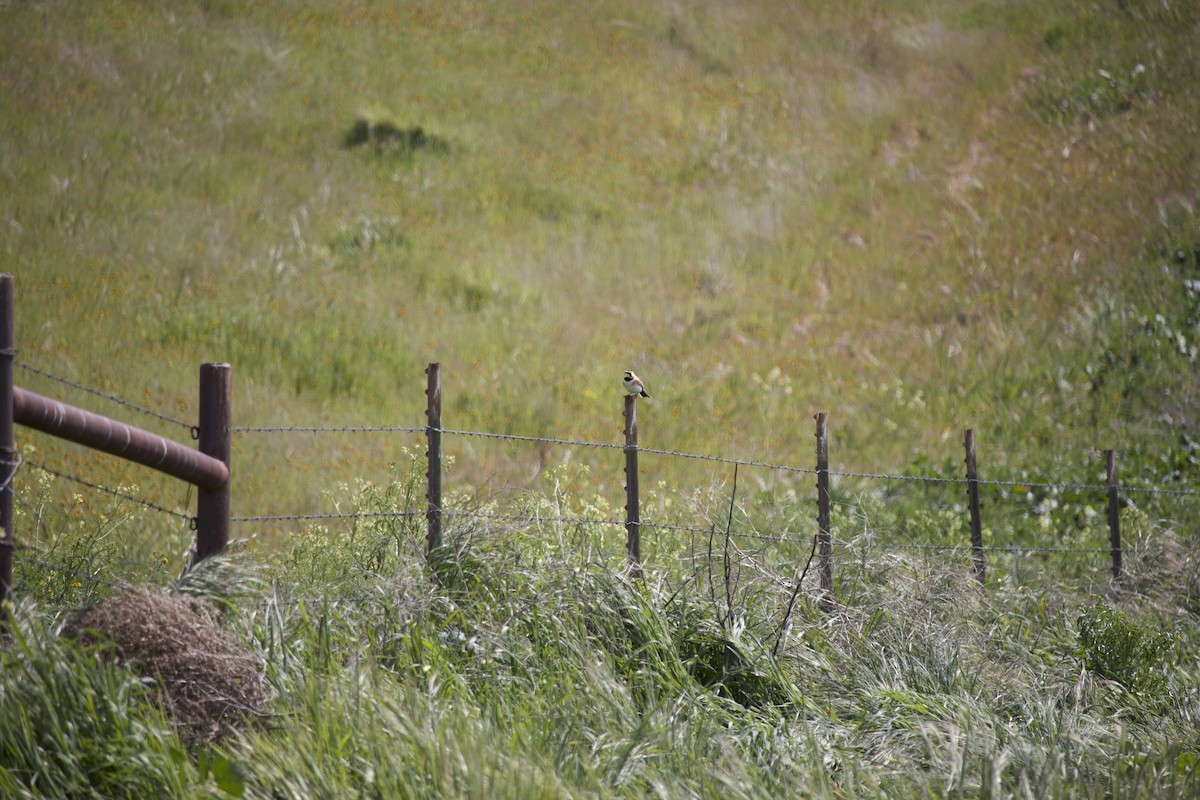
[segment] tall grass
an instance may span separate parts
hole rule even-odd
[[[34,798],[53,796],[88,797],[180,797],[205,796],[205,792],[193,790],[197,778],[173,729],[149,700],[150,687],[130,671],[111,665],[104,657],[60,643],[53,621],[24,604],[15,609],[6,608],[8,640],[1,652],[0,730],[4,757],[0,766],[0,788],[6,797]]]
[[[1021,577],[997,565],[985,590],[976,585],[968,562],[873,548],[869,531],[845,531],[844,548],[858,557],[838,563],[837,608],[824,613],[811,574],[792,603],[798,564],[781,549],[740,550],[728,589],[722,536],[630,583],[619,550],[555,549],[553,522],[502,526],[474,523],[452,529],[442,550],[423,558],[423,530],[386,524],[342,532],[313,528],[288,552],[234,555],[199,578],[188,574],[179,590],[234,599],[223,607],[230,630],[264,661],[274,696],[271,717],[186,758],[175,734],[153,710],[132,674],[55,641],[53,604],[18,611],[18,646],[5,651],[4,698],[25,698],[5,711],[8,785],[54,793],[79,785],[85,772],[33,770],[41,751],[19,744],[45,728],[42,747],[53,748],[69,730],[72,764],[113,741],[149,741],[149,751],[104,777],[109,795],[135,796],[150,782],[177,796],[630,797],[744,797],[1037,796],[1076,797],[1191,796],[1200,780],[1196,728],[1200,688],[1191,668],[1198,641],[1193,611],[1200,574],[1187,548],[1167,529],[1142,536],[1127,552],[1128,574],[1118,585],[1053,569]],[[360,508],[395,509],[395,494],[360,486]],[[144,733],[121,739],[129,725]]]

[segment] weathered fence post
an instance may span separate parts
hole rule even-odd
[[[628,394],[624,401],[625,435],[626,513],[627,549],[631,576],[638,579],[641,575],[642,567],[640,555],[640,517],[639,494],[638,441],[638,430],[636,410],[637,395]]]
[[[0,479],[4,480],[0,494],[0,580],[0,604],[9,598],[12,580],[13,552],[15,543],[13,525],[12,484],[17,466],[16,450],[14,445],[13,398],[14,320],[14,280],[12,274],[2,274],[0,278]]]
[[[224,363],[204,363],[200,369],[198,444],[199,451],[230,466],[232,413],[231,402],[231,365]],[[231,480],[227,480],[221,487],[214,489],[198,487],[197,502],[195,562],[222,551],[228,545],[231,504]]]
[[[966,429],[964,443],[968,500],[970,520],[972,557],[974,565],[974,576],[980,584],[984,584],[986,575],[986,559],[983,547],[981,515],[978,483],[975,438],[973,429]]]
[[[834,604],[832,569],[832,539],[831,532],[827,429],[827,412],[820,412],[815,416],[816,424],[816,436],[818,523],[819,574],[822,597],[820,602],[822,609],[828,611],[832,609]]]
[[[1105,453],[1108,502],[1108,518],[1110,530],[1113,580],[1118,580],[1121,576],[1123,559],[1120,531],[1119,502],[1119,486],[1116,473],[1115,452],[1109,448]]]
[[[440,546],[442,529],[442,476],[441,453],[441,396],[440,363],[429,363],[426,371],[427,377],[427,425],[426,429],[427,443],[427,509],[426,514],[428,526],[427,539],[427,552],[431,552]]]

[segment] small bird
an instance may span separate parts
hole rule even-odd
[[[630,370],[626,370],[624,373],[623,387],[628,393],[634,395],[640,395],[641,397],[650,398],[650,396],[645,390],[643,382]]]

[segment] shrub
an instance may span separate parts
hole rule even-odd
[[[1151,630],[1122,611],[1100,603],[1085,609],[1078,619],[1078,636],[1085,668],[1104,678],[1118,682],[1131,691],[1153,696],[1159,694],[1165,687],[1164,663],[1172,643],[1171,632]]]

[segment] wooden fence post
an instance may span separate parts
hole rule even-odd
[[[983,547],[981,515],[978,483],[975,438],[973,429],[966,429],[964,442],[968,499],[970,520],[972,557],[974,566],[974,576],[980,584],[984,584],[986,575],[986,559]]]
[[[13,554],[15,543],[13,525],[12,484],[17,466],[17,455],[14,444],[13,400],[14,316],[14,280],[12,274],[2,274],[0,278],[0,480],[4,481],[0,495],[0,581],[0,604],[9,598],[12,580]]]
[[[626,517],[627,545],[630,573],[634,578],[640,578],[642,570],[640,555],[640,523],[638,449],[638,430],[636,410],[637,395],[627,394],[624,401],[626,476]]]
[[[816,424],[816,437],[817,479],[819,572],[822,597],[820,603],[823,610],[832,610],[834,603],[832,571],[832,539],[831,532],[827,429],[827,412],[820,412],[815,416]]]
[[[1108,502],[1108,518],[1110,530],[1113,580],[1117,580],[1121,577],[1123,560],[1120,531],[1119,502],[1119,486],[1116,473],[1115,452],[1109,448],[1105,453]]]
[[[441,452],[441,388],[439,363],[430,363],[426,369],[427,379],[427,425],[426,429],[427,443],[427,507],[426,515],[428,525],[427,540],[427,552],[430,553],[441,545],[442,531],[442,475]]]
[[[231,458],[231,432],[232,420],[231,397],[231,365],[224,363],[204,363],[200,369],[198,444],[199,451],[220,461],[229,467]],[[210,490],[198,486],[197,503],[195,562],[222,551],[228,545],[231,507],[231,480],[227,480],[220,488]]]

